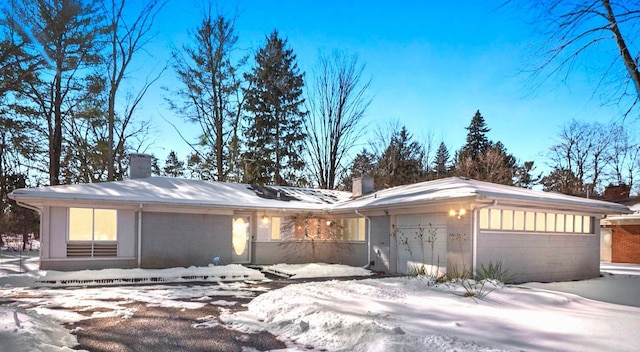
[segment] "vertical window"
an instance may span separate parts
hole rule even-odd
[[[583,216],[575,216],[575,225],[574,229],[576,233],[582,233],[583,231],[582,227],[583,225]]]
[[[355,239],[355,240],[360,241],[364,241],[366,236],[366,219],[362,218],[358,218],[360,219],[357,219],[358,229],[357,236]]]
[[[69,225],[68,229],[69,241],[117,241],[117,211],[110,209],[73,208],[69,208]]]
[[[481,229],[488,229],[489,227],[489,209],[484,208],[486,209],[480,209],[479,219],[480,217],[480,223],[479,225]]]
[[[565,220],[565,226],[566,232],[570,232],[568,233],[574,232],[574,216],[572,215],[566,215]]]
[[[272,217],[271,220],[270,239],[273,240],[280,240],[281,238],[281,218],[279,217]]]
[[[546,227],[545,228],[546,222],[545,213],[537,212],[535,214],[536,221],[535,230],[538,232],[543,232],[545,231]]]
[[[519,230],[521,231],[525,229],[525,212],[523,211],[514,211],[514,230]]]
[[[513,211],[511,210],[503,210],[502,213],[502,229],[505,230],[513,230]]]
[[[501,223],[501,210],[499,209],[491,209],[490,212],[490,229],[500,229]]]
[[[525,230],[528,231],[535,231],[535,213],[533,212],[526,212],[525,215]]]
[[[584,216],[583,219],[583,224],[582,229],[583,233],[592,233],[591,226],[592,222],[591,221],[591,217],[587,216]]]
[[[557,214],[556,225],[556,232],[564,232],[565,230],[565,214]]]
[[[556,228],[555,226],[556,214],[554,213],[547,213],[546,216],[546,231],[553,232],[554,232]]]

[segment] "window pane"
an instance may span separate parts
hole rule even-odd
[[[535,229],[537,232],[541,232],[545,231],[546,220],[545,217],[545,213],[537,212],[535,213],[536,221]]]
[[[480,212],[479,216],[480,218],[480,229],[488,229],[489,227],[489,209],[481,209]]]
[[[366,236],[366,219],[362,218],[361,218],[359,219],[358,220],[358,235],[357,240],[360,241],[364,241]]]
[[[525,215],[525,230],[528,231],[535,231],[535,213],[533,212],[526,212]]]
[[[591,223],[592,225],[591,219],[592,218],[588,216],[584,216],[583,219],[583,229],[582,227],[583,233],[592,233],[591,228]]]
[[[566,232],[574,232],[574,216],[572,215],[566,215],[565,220],[565,226]]]
[[[271,240],[280,240],[281,238],[281,218],[279,217],[272,217],[271,220],[271,237],[270,235]]]
[[[552,213],[547,213],[546,216],[546,227],[547,231],[551,232],[555,231],[555,224],[556,214]]]
[[[513,230],[513,211],[511,210],[503,210],[502,213],[502,229],[505,230]]]
[[[557,214],[556,219],[556,232],[565,232],[565,215],[563,214]]]
[[[582,228],[583,224],[583,216],[576,215],[575,218],[575,225],[574,229],[576,233],[581,233],[583,232]]]
[[[93,209],[83,208],[69,208],[69,241],[92,241],[93,216]]]
[[[514,211],[514,230],[524,230],[525,218],[524,211]]]
[[[94,241],[117,241],[117,210],[98,209],[94,209]]]
[[[501,221],[501,210],[499,209],[491,209],[490,212],[490,229],[500,229]]]

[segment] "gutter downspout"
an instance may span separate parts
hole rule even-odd
[[[14,199],[16,202],[16,204],[20,206],[37,212],[39,216],[39,220],[40,224],[39,229],[39,240],[42,241],[42,230],[43,232],[42,219],[43,213],[42,209],[32,206]],[[19,262],[20,273],[22,273],[22,254],[20,254],[20,264]],[[40,249],[38,254],[40,261],[42,258],[42,253]],[[20,248],[20,253],[22,253],[22,248]],[[23,242],[23,246],[25,245]],[[38,266],[40,267],[40,263]]]
[[[139,204],[138,219],[138,224],[137,253],[137,264],[138,268],[141,268],[141,243],[142,223],[142,214],[143,204],[141,203]]]
[[[494,199],[492,203],[473,209],[473,217],[472,222],[473,220],[472,229],[473,237],[472,252],[472,273],[476,273],[477,265],[477,246],[479,226],[478,222],[479,216],[478,211],[485,208],[491,207],[495,207],[498,203],[498,201]]]
[[[369,268],[371,264],[371,219],[368,217],[362,214],[356,209],[355,208],[355,213],[359,216],[366,219],[367,221],[367,248],[368,246],[367,264],[363,267],[365,268]]]

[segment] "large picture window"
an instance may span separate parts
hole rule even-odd
[[[68,237],[69,241],[117,241],[117,211],[112,209],[73,208],[69,208],[69,226]]]
[[[325,219],[312,217],[271,217],[271,226],[268,233],[270,241],[289,241],[293,240],[297,241],[312,240],[335,241],[347,241],[358,242],[365,241],[366,235],[366,219],[360,218]],[[267,234],[265,230],[264,238],[266,239]]]

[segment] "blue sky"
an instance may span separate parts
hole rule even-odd
[[[595,80],[587,71],[576,71],[567,83],[550,81],[533,91],[527,75],[521,72],[527,67],[531,53],[529,48],[533,41],[532,31],[514,9],[499,8],[500,1],[459,1],[455,2],[419,1],[390,2],[386,1],[298,1],[238,0],[218,2],[217,6],[223,14],[231,16],[237,11],[236,32],[239,37],[239,48],[253,52],[264,44],[266,35],[276,28],[297,55],[299,68],[310,75],[320,53],[337,49],[359,55],[360,62],[366,65],[364,76],[372,79],[370,94],[374,97],[366,116],[369,131],[396,121],[410,130],[417,139],[424,140],[431,135],[435,149],[443,140],[452,153],[464,144],[468,125],[476,110],[480,110],[491,130],[487,136],[494,141],[501,141],[519,161],[535,160],[538,172],[547,171],[544,154],[553,143],[562,125],[572,119],[607,122],[620,116],[618,109],[602,107],[600,100],[592,97]],[[143,117],[152,118],[159,136],[149,150],[162,161],[172,148],[184,159],[188,149],[169,124],[163,121],[160,116],[178,125],[185,136],[196,137],[196,127],[185,124],[167,108],[160,85],[175,86],[174,72],[167,71],[159,84],[150,93],[139,112]],[[141,70],[150,67],[147,63],[167,58],[171,46],[180,46],[189,39],[188,32],[196,27],[201,19],[200,1],[171,1],[157,20],[158,35],[148,50],[152,57]]]

